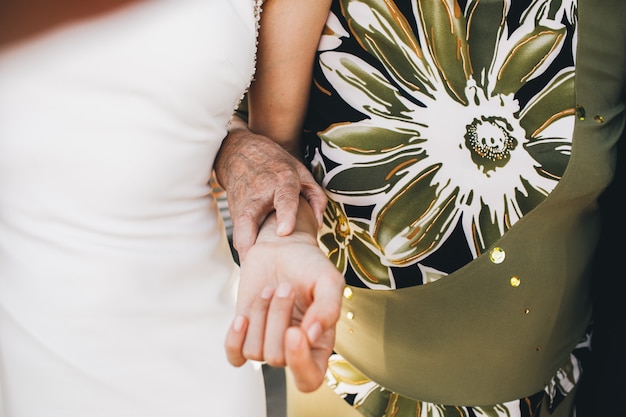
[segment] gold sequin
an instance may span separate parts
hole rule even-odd
[[[596,115],[594,118],[595,121],[601,124],[602,122],[603,124],[605,120],[603,116],[599,115]]]
[[[515,276],[514,276],[510,278],[510,285],[513,287],[519,287],[520,283],[521,285],[521,280],[519,277]]]
[[[354,294],[351,288],[349,287],[345,287],[343,292],[343,296],[347,299],[349,299],[353,298]]]
[[[354,318],[354,313],[352,312],[347,312],[346,316],[348,320],[353,320]]]

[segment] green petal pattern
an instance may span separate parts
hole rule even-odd
[[[564,28],[557,30],[544,27],[535,27],[533,31],[526,35],[515,44],[512,50],[508,53],[504,62],[498,74],[498,81],[494,89],[494,93],[503,94],[509,94],[514,93],[522,87],[526,81],[530,79],[536,70],[551,53],[561,44],[565,32]]]
[[[341,3],[343,12],[349,22],[351,33],[366,51],[376,57],[382,62],[392,63],[396,64],[388,67],[392,78],[411,91],[428,93],[436,88],[431,80],[432,72],[428,64],[423,58],[423,53],[410,28],[409,23],[397,11],[393,2],[381,0],[365,1],[343,0]]]
[[[364,285],[373,288],[398,288],[393,268],[422,263],[443,246],[460,223],[470,252],[475,258],[489,248],[524,215],[540,204],[556,186],[569,162],[574,116],[574,52],[565,50],[575,35],[576,22],[562,23],[573,17],[569,1],[533,0],[516,22],[509,17],[510,1],[469,1],[463,6],[457,0],[412,0],[413,22],[390,0],[340,0],[341,19],[333,19],[334,33],[342,33],[334,48],[319,51],[319,60],[322,80],[345,103],[363,116],[361,120],[331,124],[317,134],[321,141],[315,168],[334,205],[329,212],[320,240],[339,269],[346,272],[348,264]],[[352,40],[362,51],[357,55],[341,48],[342,40]],[[534,89],[525,101],[519,101],[517,96],[531,81]],[[370,217],[355,216],[349,207],[366,207]],[[345,221],[350,237],[342,236],[335,225]],[[336,26],[342,18],[345,26],[339,31]],[[366,55],[381,64],[373,67]]]
[[[418,7],[420,14],[424,40],[439,71],[449,93],[465,104],[466,99],[463,95],[466,83],[471,75],[466,29],[466,21],[457,2],[453,0],[418,0]]]

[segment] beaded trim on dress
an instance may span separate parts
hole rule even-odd
[[[255,21],[255,39],[254,64],[254,69],[250,79],[246,87],[244,92],[238,101],[234,109],[234,110],[238,109],[245,97],[254,78],[256,70],[257,58],[258,40],[259,34],[261,13],[264,0],[253,0],[253,4]]]

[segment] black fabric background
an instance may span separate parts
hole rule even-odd
[[[595,273],[592,284],[592,289],[594,300],[594,333],[592,341],[592,351],[584,366],[584,375],[579,389],[577,417],[626,417],[626,405],[623,400],[626,389],[626,327],[626,264],[625,223],[626,213],[623,204],[626,170],[626,130],[618,144],[618,165],[614,181],[601,197],[600,201],[603,218],[603,226],[601,239],[595,260]]]

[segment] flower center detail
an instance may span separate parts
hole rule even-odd
[[[505,118],[493,116],[491,117],[481,116],[480,120],[475,118],[470,124],[466,125],[465,144],[470,151],[473,162],[482,169],[483,173],[488,173],[506,165],[510,157],[510,152],[517,147],[518,141],[509,133],[514,130]]]

